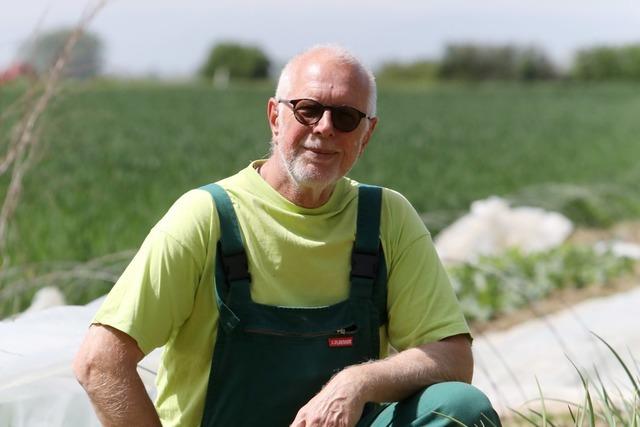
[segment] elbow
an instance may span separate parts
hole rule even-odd
[[[457,381],[471,384],[473,377],[474,366],[473,355],[471,346],[471,342],[468,335],[463,334],[447,338],[441,341],[446,347],[442,354],[441,366],[445,367],[443,374],[446,376],[445,381]]]
[[[468,363],[465,363],[460,373],[460,377],[459,381],[471,384],[473,379],[474,367],[473,358],[470,354]]]
[[[474,364],[473,353],[469,342],[468,345],[464,346],[461,352],[460,370],[459,373],[460,377],[460,381],[470,384],[472,383],[474,370]]]
[[[82,347],[74,358],[72,366],[73,372],[78,382],[84,389],[88,391],[92,388],[92,384],[95,383],[99,370],[99,366],[96,362],[95,358],[92,358]]]
[[[89,330],[73,361],[72,368],[76,378],[80,384],[89,394],[108,383],[115,377],[135,373],[138,361],[142,359],[143,354],[133,339],[127,335],[112,328],[99,325],[92,325]]]
[[[447,381],[452,381],[463,382],[471,385],[473,379],[474,367],[473,356],[470,350],[468,351],[462,350],[457,355],[455,363],[450,365],[446,372]]]

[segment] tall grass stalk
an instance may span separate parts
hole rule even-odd
[[[640,425],[640,390],[638,386],[640,378],[632,373],[629,365],[607,341],[592,331],[591,333],[604,344],[626,374],[631,388],[627,387],[627,393],[620,389],[618,385],[605,384],[599,372],[595,370],[595,380],[591,378],[569,359],[581,381],[584,393],[583,401],[581,403],[569,402],[544,396],[544,390],[538,385],[540,393],[539,403],[541,407],[540,411],[528,407],[528,413],[515,409],[510,409],[516,417],[528,425],[537,426],[566,426],[581,427],[585,426],[594,427],[604,426],[611,427],[623,426],[636,427]],[[552,412],[545,406],[545,401],[567,402],[567,413]],[[618,397],[614,400],[611,387],[615,387]],[[632,356],[632,361],[638,370],[637,364]],[[592,391],[595,386],[595,393]]]
[[[62,73],[69,60],[72,50],[88,24],[108,0],[101,0],[92,8],[86,10],[84,15],[66,42],[62,51],[42,83],[43,89],[39,96],[34,97],[33,104],[28,107],[21,120],[19,120],[12,132],[7,151],[2,161],[2,167],[0,174],[6,172],[11,165],[12,170],[10,179],[0,211],[0,256],[4,255],[7,241],[7,229],[17,206],[22,189],[22,183],[25,175],[33,164],[39,141],[37,124],[58,88]]]

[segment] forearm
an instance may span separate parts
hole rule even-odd
[[[106,427],[127,426],[133,425],[140,426],[161,426],[156,410],[147,393],[143,383],[136,371],[126,372],[96,373],[86,380],[82,384],[90,398],[95,411],[102,425]]]
[[[398,401],[431,384],[449,381],[471,382],[473,371],[473,361],[469,342],[467,336],[461,335],[444,340],[409,349],[382,360],[348,367],[336,376],[335,380],[355,383],[354,385],[360,392],[360,399],[364,402],[387,402]]]
[[[137,371],[137,363],[145,356],[131,337],[111,327],[99,325],[92,325],[74,360],[74,371],[78,380],[89,396],[95,411],[101,423],[106,427],[127,426],[160,426],[159,417],[146,391],[143,383]]]

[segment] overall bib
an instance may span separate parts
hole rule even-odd
[[[298,411],[327,383],[332,376],[347,366],[379,358],[379,327],[386,322],[386,268],[379,237],[380,211],[382,188],[362,185],[359,189],[356,236],[352,251],[349,299],[333,305],[318,307],[285,307],[259,304],[252,301],[250,291],[251,279],[240,230],[232,204],[226,192],[215,183],[204,187],[214,198],[220,221],[220,237],[215,265],[215,294],[219,312],[219,319],[202,423],[202,427],[225,426],[251,427],[258,426],[278,427],[290,425]],[[374,405],[366,405],[364,414],[373,409]]]

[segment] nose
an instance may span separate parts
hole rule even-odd
[[[332,120],[331,111],[327,109],[323,113],[321,118],[313,127],[313,133],[321,136],[330,137],[334,135],[334,129]]]

